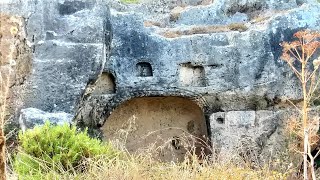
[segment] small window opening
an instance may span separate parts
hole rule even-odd
[[[137,71],[137,76],[144,77],[148,77],[153,76],[153,73],[151,64],[146,62],[141,62],[136,65]]]
[[[220,124],[224,124],[225,123],[224,118],[220,117],[219,116],[216,120],[217,123]]]
[[[173,149],[179,150],[181,147],[180,141],[179,137],[175,136],[174,136],[171,142],[171,145],[175,148]]]

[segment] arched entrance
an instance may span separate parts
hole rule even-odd
[[[106,121],[102,128],[103,133],[105,140],[119,140],[126,143],[124,144],[129,152],[134,152],[145,149],[152,151],[153,155],[160,160],[167,161],[182,161],[184,158],[187,151],[190,151],[192,146],[196,148],[196,153],[200,153],[203,146],[205,146],[203,142],[203,137],[207,137],[207,129],[205,119],[202,111],[200,107],[192,101],[188,99],[179,97],[144,97],[140,98],[135,98],[125,102],[116,108]]]

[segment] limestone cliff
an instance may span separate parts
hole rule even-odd
[[[112,139],[115,131],[127,128],[125,123],[135,115],[138,129],[134,135],[138,139],[154,130],[177,127],[188,133],[199,137],[203,135],[208,136],[218,153],[229,151],[249,143],[259,156],[280,148],[284,138],[282,132],[284,122],[289,116],[287,109],[290,105],[287,99],[299,104],[301,94],[296,77],[280,58],[281,48],[279,44],[283,41],[290,41],[296,31],[303,29],[320,30],[320,4],[312,0],[289,0],[285,1],[275,0],[181,0],[177,1],[161,0],[152,1],[144,0],[137,4],[125,4],[112,0],[60,0],[56,2],[48,0],[37,0],[17,1],[11,0],[0,4],[0,11],[8,16],[19,16],[23,19],[26,36],[25,41],[32,50],[32,67],[24,81],[26,96],[23,101],[23,108],[35,108],[52,113],[63,111],[75,117],[73,121],[82,126],[87,126],[100,132],[107,139]],[[36,120],[37,115],[27,116],[32,112],[41,112],[38,117],[44,117],[43,112],[31,109],[22,111],[23,122]],[[168,132],[162,130],[163,137],[176,139],[171,143],[176,147],[180,131]],[[134,138],[127,144],[134,144]],[[190,115],[181,120],[184,114]]]

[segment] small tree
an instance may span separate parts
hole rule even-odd
[[[308,156],[310,160],[309,166],[311,171],[312,179],[316,179],[314,169],[314,159],[320,154],[318,153],[314,156],[312,156],[311,151],[312,151],[311,146],[311,127],[312,125],[308,113],[311,101],[316,90],[319,84],[319,74],[320,56],[318,59],[314,59],[313,57],[315,53],[320,46],[319,37],[320,37],[320,33],[316,32],[312,32],[308,30],[305,30],[296,32],[293,36],[297,40],[290,42],[284,42],[281,44],[283,48],[282,59],[288,64],[299,80],[301,85],[303,98],[302,107],[298,108],[302,115],[302,120],[303,158],[303,172],[304,179],[308,179]]]
[[[9,93],[10,80],[13,70],[13,65],[10,58],[12,58],[15,52],[15,49],[10,47],[7,48],[9,52],[7,56],[3,56],[0,61],[0,180],[5,180],[6,178],[6,157],[5,153],[6,137],[4,131],[5,121],[7,117],[7,100]],[[14,26],[12,26],[9,28],[2,25],[4,24],[3,19],[6,19],[6,16],[0,13],[0,45],[5,38],[3,38],[4,34],[7,35],[9,34],[13,38],[18,34],[18,27]],[[1,57],[1,53],[0,51],[0,55]]]
[[[4,132],[4,127],[6,116],[6,106],[9,89],[9,77],[8,73],[6,76],[0,69],[0,180],[5,180],[6,178],[6,165],[5,146],[6,138]]]

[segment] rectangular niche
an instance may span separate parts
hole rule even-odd
[[[182,63],[184,64],[180,64],[179,75],[180,86],[189,86],[198,87],[202,87],[206,86],[205,77],[205,71],[203,66],[192,66],[191,63]]]
[[[94,91],[92,93],[93,95],[110,94],[114,94],[115,92],[115,79],[113,75],[111,73],[103,72],[100,77],[99,77],[94,85]]]
[[[140,62],[136,64],[136,69],[138,78],[139,77],[151,77],[153,76],[153,72],[151,64],[147,62]]]

